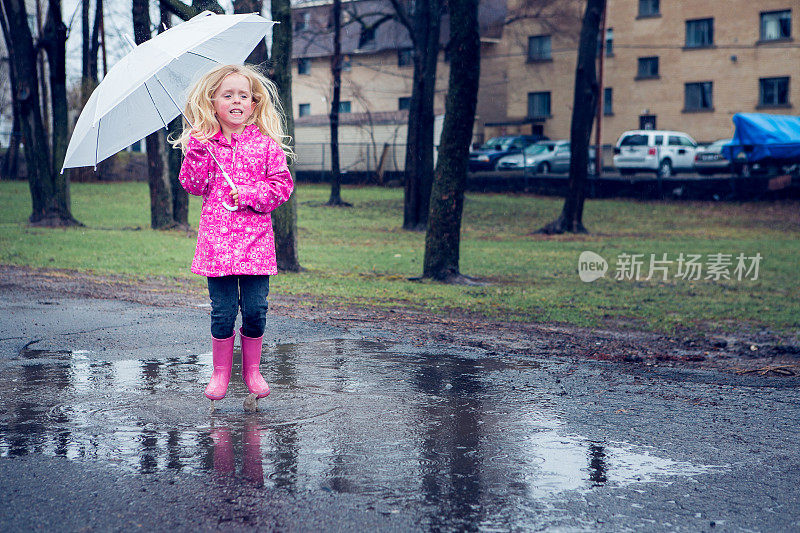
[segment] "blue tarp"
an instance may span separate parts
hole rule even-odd
[[[759,162],[782,164],[789,164],[800,163],[800,116],[776,115],[757,113],[737,113],[732,118],[735,128],[735,132],[731,143],[722,147],[723,156],[731,161],[752,163]]]

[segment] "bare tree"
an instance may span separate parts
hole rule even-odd
[[[403,0],[389,0],[390,10],[359,11],[356,7],[348,8],[348,24],[359,24],[362,35],[374,34],[378,27],[391,20],[396,21],[406,29],[412,44],[414,69],[407,132],[405,171],[404,216],[403,229],[423,230],[427,219],[433,171],[434,137],[434,100],[437,62],[439,50],[440,20],[442,12],[442,0],[417,0],[410,2]],[[338,119],[338,105],[331,104],[331,128],[338,130],[338,124],[333,124],[333,118]],[[335,100],[336,91],[341,88],[334,79],[332,86]],[[332,198],[336,196],[337,185],[334,177],[332,188]],[[332,60],[332,75],[336,78],[333,67],[337,63],[334,50]],[[333,9],[342,9],[336,7],[339,0],[334,0]],[[338,17],[335,13],[331,20],[335,24]],[[338,162],[338,154],[334,153],[331,157]],[[334,37],[334,49],[339,40]],[[330,33],[327,28],[323,32]]]
[[[19,120],[13,102],[13,96],[16,92],[13,77],[13,70],[10,66],[10,57],[1,58],[3,63],[2,74],[0,77],[0,94],[2,97],[0,104],[4,116],[6,110],[10,110],[12,125],[12,129],[9,139],[9,144],[0,163],[0,179],[12,179],[16,178],[19,170],[19,149],[21,142],[21,136]],[[6,80],[8,83],[8,93],[5,84]]]
[[[605,9],[606,0],[588,0],[582,23],[575,79],[574,98],[570,137],[571,149],[569,184],[561,214],[556,220],[539,229],[537,233],[558,234],[566,232],[577,233],[586,233],[587,231],[582,222],[582,218],[588,172],[589,142],[598,99],[598,84],[596,70],[597,46],[600,23]]]
[[[165,152],[162,165],[166,170],[166,178],[171,199],[171,212],[172,222],[166,222],[170,213],[163,213],[159,218],[164,220],[164,228],[188,228],[188,208],[189,202],[188,195],[178,181],[178,177],[182,161],[182,154],[176,149],[164,142]],[[209,1],[195,2],[190,6],[183,3],[178,0],[161,0],[159,4],[160,12],[160,19],[159,32],[171,26],[171,15],[175,15],[183,20],[187,20],[197,15],[203,10],[208,10],[220,14],[225,12],[214,0]],[[168,135],[177,137],[182,127],[182,121],[179,116],[168,124]],[[151,213],[153,208],[152,200],[153,192],[151,188]],[[247,12],[259,11],[258,8]],[[148,168],[150,168],[150,162],[148,158]]]
[[[246,59],[247,63],[259,66],[263,69],[267,66],[268,60],[268,54],[266,44],[262,39]],[[235,14],[260,13],[262,10],[262,0],[233,0],[233,9]],[[280,26],[274,27],[273,32]]]
[[[332,14],[333,34],[333,52],[331,58],[332,92],[331,104],[329,116],[330,124],[331,168],[331,191],[327,206],[348,206],[352,205],[341,200],[341,175],[338,131],[341,94],[341,78],[342,64],[341,41],[341,0],[333,0]]]
[[[156,229],[169,229],[175,227],[171,188],[169,179],[165,171],[164,151],[166,142],[165,135],[159,130],[145,137],[148,168],[148,181],[150,193],[151,217],[151,228]],[[151,38],[151,22],[149,10],[149,2],[145,0],[132,0],[132,15],[135,43],[140,44],[145,42]]]
[[[91,32],[89,47],[89,62],[88,67],[89,77],[96,82],[99,78],[98,70],[98,56],[100,49],[101,37],[104,42],[104,7],[103,0],[96,0],[95,11],[92,33]],[[103,57],[105,58],[105,52]]]
[[[55,168],[40,105],[39,80],[36,64],[36,51],[30,30],[24,0],[2,0],[1,4],[0,23],[9,53],[15,115],[18,119],[23,141],[32,201],[32,213],[29,218],[31,225],[56,226],[80,225],[71,215],[67,178],[57,172]],[[59,9],[58,15],[53,15],[52,31],[59,33],[60,5],[51,5],[50,9]],[[54,63],[50,65],[51,72],[59,72],[58,61],[65,62],[64,56],[54,59]],[[56,54],[62,45],[55,43],[52,48]]]
[[[178,178],[183,158],[181,151],[167,143],[165,147],[165,165],[172,203],[173,227],[188,230],[189,228],[188,215],[189,199],[188,194],[180,183]],[[160,3],[160,19],[159,32],[164,31],[172,26],[171,15],[164,5]],[[179,115],[168,123],[167,136],[174,138],[178,137],[182,129],[182,119]]]
[[[283,107],[286,133],[290,138],[290,143],[294,148],[294,122],[292,112],[293,108],[291,86],[292,82],[291,71],[292,40],[291,9],[290,0],[271,0],[270,8],[272,19],[279,23],[273,27],[272,40],[272,58],[268,58],[266,46],[263,40],[247,58],[247,62],[259,66],[274,81],[278,88],[280,102]],[[272,219],[278,268],[282,271],[296,272],[301,270],[297,249],[297,203],[296,188],[289,200],[272,212]],[[245,13],[262,12],[261,0],[234,0],[234,13]],[[288,160],[289,168],[294,181],[295,177],[294,160]]]
[[[101,31],[103,27],[103,0],[96,0],[94,17],[94,21],[90,21],[91,0],[81,0],[81,75],[79,108],[83,108],[99,82],[98,65],[98,56],[100,48]],[[95,168],[78,168],[70,169],[70,175],[81,181],[87,181],[94,178],[103,179],[103,177],[113,165],[113,156],[97,164]]]
[[[470,279],[460,273],[459,267],[461,218],[463,210],[464,193],[468,169],[467,165],[479,87],[480,41],[478,25],[478,0],[451,0],[449,4],[450,12],[450,40],[448,45],[451,61],[445,116],[439,153],[430,202],[430,214],[426,235],[423,277],[453,283],[470,283]]]
[[[434,131],[434,98],[440,34],[440,21],[442,10],[442,0],[414,0],[413,5],[413,12],[409,13],[405,3],[400,0],[390,0],[398,20],[408,31],[413,47],[413,63],[414,67],[412,93],[409,108],[405,168],[404,211],[403,229],[420,231],[424,229],[427,221],[433,175]]]
[[[52,155],[51,165],[54,172],[54,179],[56,190],[63,191],[64,208],[68,210],[71,203],[68,175],[59,173],[65,158],[69,138],[68,123],[68,110],[66,80],[66,49],[67,29],[62,19],[61,0],[49,0],[47,16],[42,35],[40,45],[46,52],[48,60],[49,72],[50,102],[52,113],[51,143]]]
[[[291,61],[292,53],[293,30],[291,22],[291,0],[271,0],[271,13],[273,20],[280,23],[273,29],[271,50],[272,78],[278,87],[280,99],[285,115],[287,133],[291,138],[291,144],[294,148],[295,136],[293,114]],[[297,272],[301,270],[297,247],[297,194],[296,189],[287,201],[273,212],[273,224],[278,268],[283,271]],[[289,160],[289,168],[294,181],[296,175],[294,160]]]

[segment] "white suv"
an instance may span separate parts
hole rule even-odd
[[[614,165],[622,175],[630,175],[638,171],[655,171],[658,177],[667,178],[680,171],[693,171],[694,160],[697,144],[688,134],[676,131],[654,130],[634,130],[624,132],[619,139],[614,150],[615,154],[613,158]]]

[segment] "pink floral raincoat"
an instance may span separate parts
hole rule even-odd
[[[204,145],[191,137],[179,176],[180,183],[189,194],[202,195],[203,202],[196,249],[191,271],[197,274],[210,277],[233,275],[277,275],[274,239],[270,212],[289,199],[293,189],[293,181],[287,166],[285,153],[277,142],[261,132],[256,125],[248,125],[241,134],[233,134],[230,143],[220,131]],[[239,210],[231,212],[222,206],[222,202],[232,205],[229,187],[220,170],[209,154],[209,149],[214,151],[215,156],[237,186],[239,193]]]

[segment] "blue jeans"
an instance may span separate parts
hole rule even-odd
[[[220,339],[226,339],[233,335],[236,318],[241,307],[242,315],[242,331],[245,336],[255,338],[263,336],[268,308],[269,276],[265,275],[234,275],[218,277],[207,277],[212,309],[211,314],[211,332],[213,337]]]

